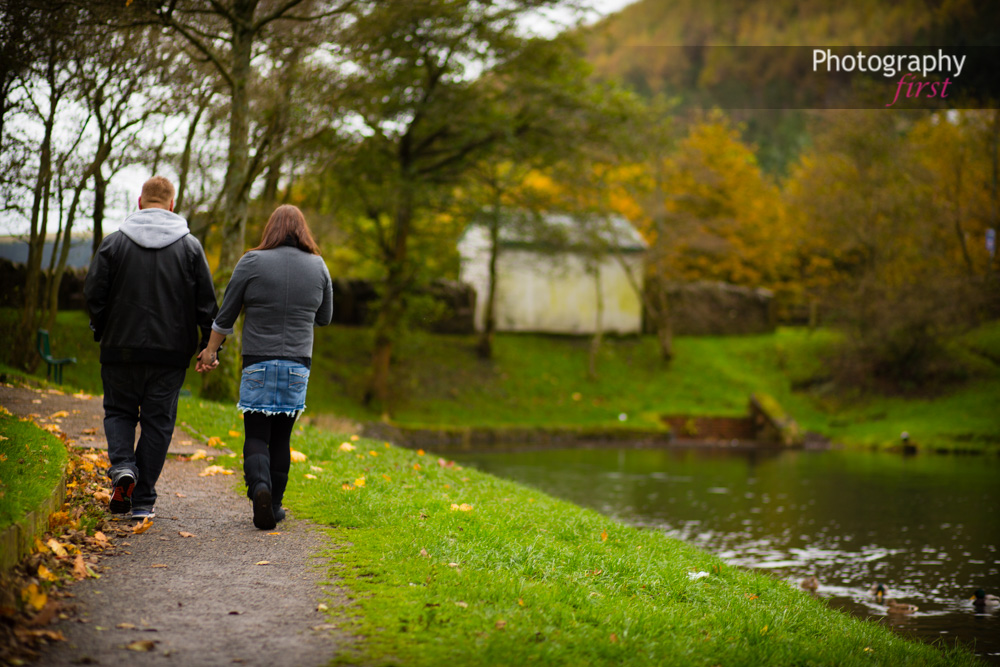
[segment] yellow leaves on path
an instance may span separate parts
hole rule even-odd
[[[469,512],[473,510],[473,506],[469,504],[465,503],[459,504],[452,503],[450,507],[451,511],[456,511]]]
[[[69,412],[65,410],[61,410],[49,415],[48,419],[58,419],[65,418],[69,417]]]
[[[357,448],[349,442],[343,442],[339,447],[339,451],[348,452],[353,451]]]
[[[303,453],[294,449],[290,449],[291,462],[304,462],[307,460],[307,456]]]
[[[232,471],[218,465],[209,465],[197,476],[202,477],[213,476],[221,474],[226,475],[230,475],[234,474]]]
[[[21,597],[23,602],[38,611],[42,609],[46,604],[48,599],[45,591],[40,589],[37,583],[30,584],[21,591]]]
[[[71,395],[74,397],[81,400],[92,400],[93,396],[82,391]]]
[[[260,566],[265,566],[270,564],[270,561],[264,560],[255,563],[255,565]]]
[[[166,569],[169,567],[167,564],[157,563],[155,563],[150,565],[151,568]]]
[[[96,489],[92,494],[95,500],[99,502],[106,503],[110,501],[111,497],[109,492],[103,489]]]
[[[99,575],[93,572],[90,568],[84,561],[82,555],[78,554],[75,559],[72,573],[75,579],[80,580],[90,577],[99,578]]]
[[[206,444],[210,447],[217,447],[215,448],[225,447],[226,445],[220,438],[216,436],[211,436],[208,440]]]
[[[46,581],[53,582],[57,581],[58,577],[54,574],[44,565],[39,565],[37,570],[37,574],[38,578]]]
[[[208,458],[206,450],[202,449],[197,449],[195,453],[191,455],[189,460],[202,460]]]
[[[178,534],[183,538],[189,538],[196,537],[196,535],[192,533],[185,531],[179,531]]]
[[[82,430],[81,433],[87,435],[96,435],[98,429],[95,427],[90,427],[92,428],[87,428]]]
[[[122,647],[128,650],[139,652],[150,652],[155,650],[157,640],[138,640]]]
[[[137,535],[147,531],[153,524],[153,521],[147,517],[140,523],[132,527],[132,532]]]
[[[46,546],[58,557],[66,557],[69,556],[65,547],[68,546],[58,542],[55,538],[51,538],[46,542]]]

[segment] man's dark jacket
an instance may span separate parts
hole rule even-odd
[[[173,366],[186,368],[196,352],[205,346],[218,308],[210,271],[202,246],[189,232],[186,221],[181,217],[165,209],[147,208],[130,215],[119,229],[105,238],[93,258],[86,278],[84,291],[95,339],[101,343],[101,364],[140,363]]]

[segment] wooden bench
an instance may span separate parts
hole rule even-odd
[[[43,329],[39,329],[36,336],[37,346],[37,350],[42,359],[47,363],[47,377],[51,377],[57,384],[62,384],[62,367],[67,364],[76,363],[76,358],[54,358],[51,353],[50,346],[50,335],[48,331]]]

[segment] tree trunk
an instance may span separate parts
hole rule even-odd
[[[225,186],[225,209],[223,216],[219,264],[214,274],[217,293],[221,295],[231,276],[236,263],[244,252],[249,193],[248,165],[249,159],[249,104],[248,85],[251,72],[251,61],[253,34],[248,27],[253,13],[252,7],[244,25],[233,23],[232,62],[232,92],[229,129],[230,133]],[[219,401],[232,401],[237,398],[240,369],[241,334],[239,326],[225,343],[231,362],[222,364],[217,371],[204,374],[202,394],[206,398]]]
[[[595,284],[596,305],[595,326],[595,332],[590,345],[588,365],[588,378],[591,380],[596,380],[598,376],[597,367],[597,358],[603,338],[603,325],[604,301],[602,288],[600,267],[598,265],[593,272]]]
[[[53,331],[59,307],[59,294],[62,278],[64,273],[72,243],[72,230],[79,204],[82,191],[89,179],[91,169],[87,170],[74,190],[74,194],[62,234],[61,250],[58,246],[58,242],[52,246],[52,258],[55,260],[57,250],[60,250],[58,260],[54,263],[52,268],[49,272],[48,289],[48,307],[46,317],[46,330]]]
[[[103,170],[99,167],[94,174],[94,202],[93,221],[92,256],[96,253],[103,239],[103,223],[106,207],[107,187],[108,183],[103,174]]]
[[[484,325],[477,344],[477,355],[483,359],[492,359],[492,345],[495,329],[495,310],[497,275],[497,263],[499,251],[499,232],[500,224],[499,201],[494,204],[493,215],[490,222],[490,255],[488,267],[488,286],[484,317]]]
[[[364,403],[369,406],[376,405],[384,412],[388,411],[390,392],[389,381],[393,347],[403,320],[407,270],[407,245],[412,223],[413,209],[413,183],[405,175],[400,188],[394,227],[393,245],[390,249],[391,255],[387,260],[388,273],[374,330],[374,344],[371,374],[364,396]]]
[[[191,157],[193,150],[193,144],[197,128],[200,122],[201,117],[207,106],[207,102],[203,104],[200,104],[189,126],[184,148],[181,155],[179,169],[177,193],[175,203],[175,212],[181,213],[186,202],[187,187],[190,170]]]

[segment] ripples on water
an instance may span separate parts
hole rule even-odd
[[[1000,464],[995,457],[926,456],[905,458],[884,454],[832,452],[761,452],[650,450],[559,450],[551,451],[461,455],[462,460],[481,469],[526,483],[629,523],[658,530],[712,552],[734,565],[765,571],[798,586],[802,578],[815,575],[821,582],[816,595],[828,599],[832,606],[858,616],[877,618],[903,633],[926,640],[962,641],[990,662],[1000,663],[1000,613],[976,614],[970,599],[976,587],[1000,594]],[[890,598],[919,606],[914,614],[890,614],[868,594],[874,583],[883,583]]]

